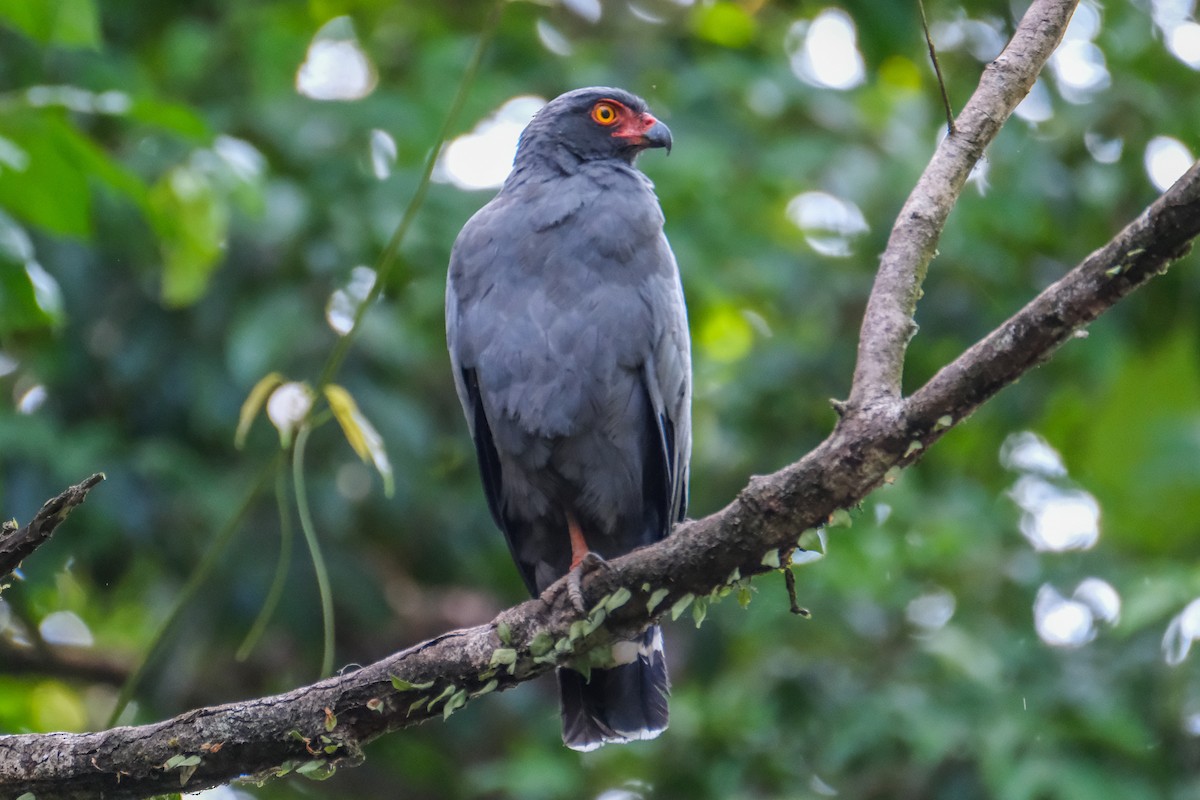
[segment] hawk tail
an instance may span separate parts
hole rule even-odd
[[[593,750],[606,743],[621,743],[654,738],[667,728],[669,681],[660,628],[652,625],[639,640],[617,643],[613,648],[616,667],[591,670],[590,679],[570,668],[559,668],[558,675],[560,689],[563,741],[570,748],[581,751]]]

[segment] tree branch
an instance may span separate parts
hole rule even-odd
[[[954,124],[954,131],[943,139],[900,212],[882,257],[861,328],[858,355],[848,408],[862,408],[899,399],[906,346],[916,329],[913,319],[928,265],[935,254],[942,229],[972,170],[1013,110],[1031,89],[1039,73],[1061,39],[1079,0],[1035,0],[1023,17],[1007,47],[985,70],[978,87]]]
[[[808,455],[771,476],[755,477],[730,505],[706,518],[684,523],[667,540],[610,562],[610,569],[588,572],[582,583],[593,612],[581,620],[560,581],[542,597],[504,611],[488,624],[448,633],[356,671],[272,697],[194,710],[160,723],[85,734],[59,733],[0,737],[0,787],[7,793],[65,798],[133,798],[180,789],[197,790],[245,776],[264,776],[289,771],[316,774],[361,760],[361,746],[378,735],[452,713],[471,698],[508,688],[573,659],[588,663],[611,643],[666,615],[676,616],[694,603],[722,596],[731,584],[784,565],[803,530],[822,525],[834,511],[858,503],[894,469],[917,461],[929,445],[997,391],[1046,359],[1078,329],[1167,267],[1200,232],[1200,169],[1198,165],[1108,244],[940,372],[907,402],[900,402],[888,368],[867,370],[856,383],[857,398],[830,436]],[[892,282],[877,283],[872,306],[911,322],[911,298],[925,267],[884,256]],[[902,359],[908,333],[884,321],[863,323],[874,344],[860,351],[860,359]],[[1010,98],[1027,90],[1028,70],[1017,64],[1011,46],[1003,68],[993,65],[984,81],[990,92]],[[1057,42],[1072,3],[1034,3],[1040,32],[1028,41]],[[917,226],[925,243],[935,241],[938,224]],[[928,191],[945,198],[945,179],[939,189],[926,182]],[[980,120],[962,121],[962,129],[977,131]],[[914,209],[937,205],[909,200]]]
[[[934,427],[930,421],[949,414],[957,423],[1011,381],[1048,358],[1053,351],[1122,298],[1167,269],[1170,263],[1190,251],[1192,239],[1200,233],[1200,162],[1196,163],[1164,194],[1118,234],[981,341],[943,368],[907,401],[910,420],[919,427]]]
[[[6,522],[0,532],[0,580],[16,569],[25,558],[46,542],[60,523],[65,520],[72,510],[86,499],[89,490],[106,478],[103,474],[97,473],[78,484],[70,487],[56,497],[47,501],[26,526],[16,529],[14,524]]]
[[[20,647],[7,642],[0,642],[0,674],[49,676],[92,683],[103,683],[118,687],[127,679],[130,669],[128,665],[117,660],[103,656],[82,648],[47,646],[43,648],[31,647]]]

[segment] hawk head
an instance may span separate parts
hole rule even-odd
[[[522,134],[518,148],[517,159],[533,154],[553,155],[557,151],[565,150],[583,161],[617,159],[632,163],[640,152],[648,148],[664,147],[669,153],[672,142],[670,130],[653,116],[642,99],[621,89],[608,87],[591,87],[571,91],[552,100],[537,113]]]

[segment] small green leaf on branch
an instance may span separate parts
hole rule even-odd
[[[672,621],[676,621],[695,599],[695,595],[689,592],[682,596],[672,605],[671,612],[671,617]]]
[[[652,592],[647,602],[647,613],[653,613],[659,604],[666,598],[669,593],[668,588],[659,588]]]
[[[434,684],[433,680],[417,683],[408,681],[396,676],[389,676],[394,689],[399,692],[404,692],[418,690],[423,690],[431,688]]]

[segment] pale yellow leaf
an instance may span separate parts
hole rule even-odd
[[[245,439],[254,420],[258,415],[267,399],[275,389],[286,380],[279,372],[272,372],[260,379],[251,390],[241,407],[237,429],[235,435],[235,447],[240,450],[244,445]]]
[[[381,436],[371,422],[365,417],[348,391],[340,385],[330,384],[324,390],[327,401],[349,444],[364,462],[371,461],[384,482],[385,494],[390,497],[394,489],[393,471]]]

